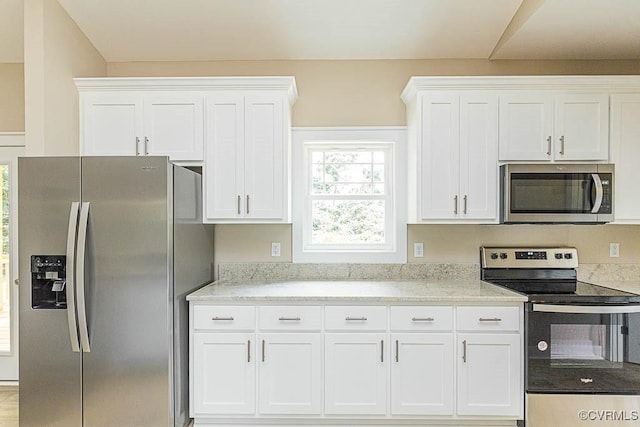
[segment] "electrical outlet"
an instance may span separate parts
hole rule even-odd
[[[271,256],[273,257],[277,257],[281,256],[281,246],[280,242],[272,242],[271,245]]]
[[[421,243],[414,243],[414,257],[424,257],[424,250],[423,243],[419,242]]]
[[[619,257],[620,255],[620,244],[618,243],[610,243],[610,257]]]

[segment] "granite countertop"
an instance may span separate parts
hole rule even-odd
[[[595,281],[592,281],[592,284],[618,290],[640,295],[640,280],[602,280],[604,281],[599,280]]]
[[[458,280],[452,281],[444,280],[430,281],[408,280],[395,280],[375,281],[371,280],[287,281],[233,281],[223,280],[209,284],[187,296],[188,301],[227,302],[256,302],[271,301],[294,302],[323,301],[335,302],[346,301],[385,303],[415,303],[444,302],[448,303],[467,302],[499,303],[504,302],[523,302],[527,300],[525,296],[479,280]]]

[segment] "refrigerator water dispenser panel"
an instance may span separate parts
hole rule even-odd
[[[66,286],[66,255],[31,255],[31,265],[32,309],[67,309],[65,286]]]

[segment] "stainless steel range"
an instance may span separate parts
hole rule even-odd
[[[481,247],[481,279],[527,295],[529,300],[525,305],[525,409],[527,427],[574,426],[640,426],[640,296],[626,292],[577,281],[578,256],[577,249],[564,247],[521,248]]]

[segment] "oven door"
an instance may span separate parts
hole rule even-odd
[[[605,173],[599,170],[610,165],[504,165],[503,175],[502,202],[503,222],[587,222],[592,223],[613,221],[612,206],[613,171]]]
[[[527,336],[526,363],[526,393],[595,394],[640,395],[640,304],[592,306],[542,304],[528,303],[526,312]]]

